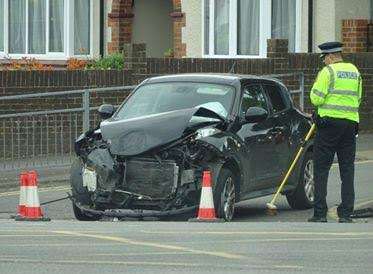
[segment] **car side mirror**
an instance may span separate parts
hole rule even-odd
[[[251,123],[257,123],[265,120],[268,116],[268,112],[264,109],[260,107],[251,107],[246,111],[245,116],[245,118],[246,122]]]
[[[101,118],[101,119],[105,120],[110,118],[114,114],[115,110],[114,106],[113,106],[109,104],[104,104],[99,107],[98,111]]]

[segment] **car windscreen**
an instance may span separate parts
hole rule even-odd
[[[225,85],[205,83],[185,82],[169,82],[165,83],[159,83],[149,84],[139,87],[128,99],[117,112],[113,119],[128,119],[155,114],[184,109],[196,107],[203,107],[213,111],[220,115],[222,117],[226,118],[233,103],[234,93],[234,87]]]

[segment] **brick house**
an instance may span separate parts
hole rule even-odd
[[[13,58],[32,57],[43,60],[65,60],[71,57],[86,58],[93,58],[124,50],[128,44],[145,44],[147,57],[161,57],[172,49],[174,57],[213,58],[264,58],[267,53],[267,38],[284,38],[289,39],[289,52],[317,52],[317,44],[329,40],[340,40],[344,42],[346,53],[371,50],[370,24],[372,17],[373,0],[217,0],[0,0],[0,59],[7,57]]]

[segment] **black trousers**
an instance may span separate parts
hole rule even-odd
[[[326,217],[328,208],[326,200],[327,192],[327,185],[329,173],[335,154],[337,154],[341,179],[342,183],[341,188],[341,202],[337,209],[338,217],[349,217],[353,211],[355,198],[354,185],[354,165],[356,149],[356,135],[357,123],[344,119],[324,118],[318,118],[317,124],[317,131],[315,139],[313,158],[314,156],[314,173],[315,189],[314,212],[314,216],[321,217]]]

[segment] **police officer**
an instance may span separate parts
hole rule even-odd
[[[311,101],[317,110],[317,116],[316,120],[317,130],[314,146],[314,175],[315,187],[314,214],[312,218],[308,219],[309,222],[327,222],[327,201],[326,203],[328,177],[335,153],[337,154],[342,184],[341,187],[341,202],[337,209],[339,223],[348,223],[352,222],[350,216],[353,211],[355,198],[354,187],[354,164],[356,148],[356,137],[359,120],[359,115],[358,111],[362,96],[362,81],[361,76],[357,68],[352,64],[343,61],[341,53],[342,51],[342,44],[338,42],[328,42],[318,46],[322,52],[321,57],[326,66],[320,71],[312,88],[310,96]]]

